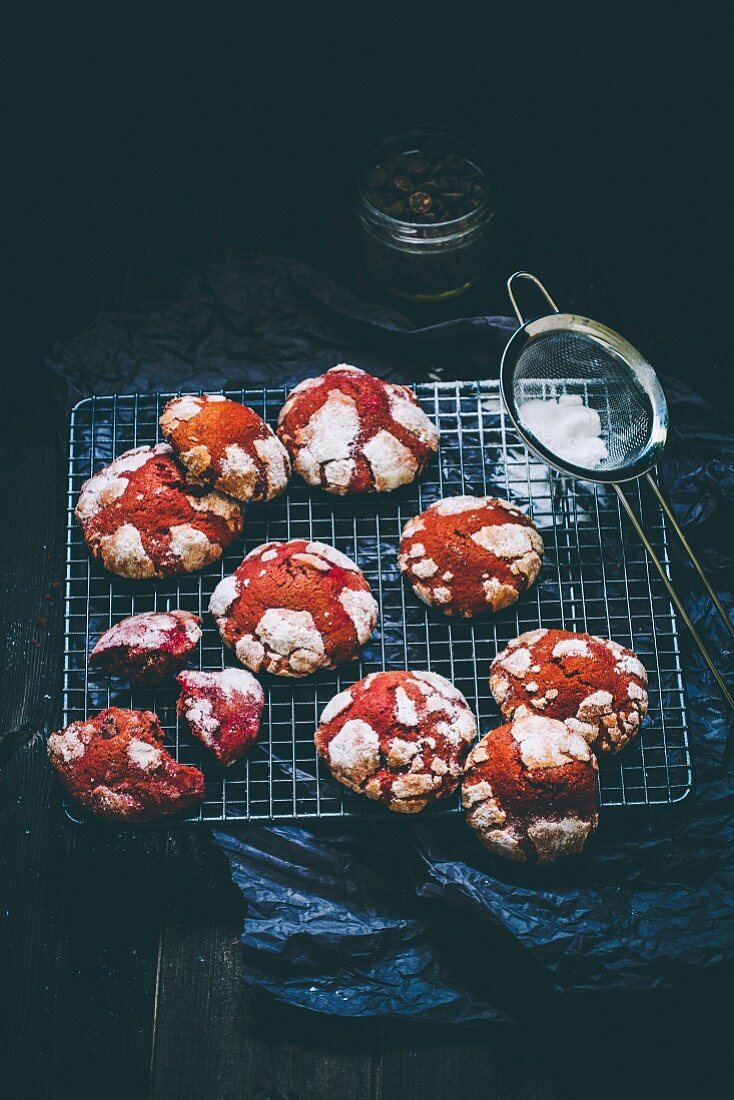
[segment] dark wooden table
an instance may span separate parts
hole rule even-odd
[[[59,385],[40,361],[56,337],[73,333],[102,308],[121,308],[170,290],[184,270],[220,256],[226,243],[299,256],[360,292],[379,298],[355,263],[348,203],[319,192],[331,215],[311,218],[288,207],[288,181],[278,184],[270,215],[258,229],[229,179],[225,192],[156,193],[149,213],[142,200],[117,209],[115,218],[65,196],[48,212],[38,211],[38,238],[25,241],[36,262],[21,289],[27,296],[17,343],[8,354],[4,399],[0,403],[3,486],[3,659],[0,674],[0,892],[2,1040],[8,1052],[0,1061],[0,1095],[17,1100],[68,1096],[296,1100],[430,1100],[435,1097],[678,1096],[702,1087],[729,1047],[725,1017],[717,1012],[709,986],[681,993],[585,1001],[559,1009],[553,1020],[533,1019],[532,1005],[523,1024],[455,1029],[393,1021],[327,1018],[291,1009],[247,988],[238,938],[244,919],[243,903],[206,831],[140,832],[73,828],[63,817],[45,752],[45,738],[60,719],[66,425]],[[614,242],[615,219],[564,224],[560,193],[541,199],[526,182],[506,208],[489,273],[467,297],[447,307],[405,307],[417,324],[465,313],[507,313],[503,277],[514,268],[528,267],[546,279],[560,302],[617,326],[666,368],[715,393],[720,385],[718,346],[710,332],[699,342],[696,315],[702,303],[693,274],[685,288],[694,314],[686,316],[668,294],[680,269],[660,259],[655,286],[629,265],[624,239]]]

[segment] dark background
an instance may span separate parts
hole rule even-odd
[[[383,300],[361,270],[347,194],[355,160],[370,138],[401,122],[434,120],[460,124],[488,148],[498,200],[498,232],[487,274],[467,296],[445,306],[397,306],[418,325],[467,314],[509,312],[503,281],[513,269],[528,268],[545,280],[562,308],[581,310],[623,332],[663,372],[680,376],[720,404],[732,390],[726,334],[730,308],[730,100],[721,27],[695,25],[696,12],[647,27],[620,12],[568,27],[534,23],[530,10],[504,26],[492,9],[407,10],[344,10],[335,24],[323,11],[275,9],[266,21],[249,11],[238,25],[212,9],[136,23],[63,13],[7,36],[11,57],[5,154],[4,311],[7,324],[0,408],[9,551],[5,574],[0,773],[2,991],[9,1056],[0,1073],[0,1094],[12,1097],[62,1096],[315,1098],[498,1096],[684,1094],[726,1056],[725,1023],[707,988],[586,1005],[547,1021],[458,1032],[391,1022],[324,1019],[279,1006],[245,989],[238,935],[244,915],[221,858],[201,834],[80,834],[62,820],[45,762],[43,741],[59,714],[61,605],[53,582],[63,575],[64,456],[57,386],[42,362],[57,339],[74,334],[103,309],[127,308],[172,293],[185,272],[223,256],[227,247],[298,257],[364,296]]]

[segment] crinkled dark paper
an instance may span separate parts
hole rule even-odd
[[[248,980],[286,1001],[331,1014],[408,1016],[437,1022],[511,1018],[564,993],[680,986],[710,968],[734,961],[734,772],[722,761],[730,720],[698,653],[682,635],[697,789],[679,809],[608,812],[587,855],[558,867],[534,871],[500,863],[483,851],[459,821],[264,827],[214,832],[248,905],[244,934]],[[56,349],[52,366],[68,381],[72,398],[90,393],[174,391],[183,388],[283,385],[346,360],[393,379],[494,377],[513,321],[500,317],[467,318],[416,331],[395,312],[358,301],[294,260],[235,258],[190,281],[175,303],[124,315],[108,314]],[[734,426],[677,380],[665,384],[672,427],[662,469],[666,491],[730,612],[734,566]],[[726,676],[732,673],[734,648],[690,568],[678,561],[677,576],[689,613],[712,643]]]

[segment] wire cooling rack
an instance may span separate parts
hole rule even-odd
[[[158,417],[170,395],[94,397],[81,401],[72,411],[70,441],[64,675],[64,725],[111,705],[155,710],[166,732],[166,745],[180,762],[201,767],[206,777],[206,799],[183,820],[261,822],[341,817],[399,817],[337,785],[315,753],[313,735],[322,708],[333,695],[371,672],[393,668],[431,669],[455,683],[475,711],[483,734],[501,719],[488,687],[489,662],[516,634],[543,625],[604,635],[635,649],[649,671],[649,714],[641,735],[619,755],[601,760],[600,787],[604,807],[667,804],[682,800],[691,789],[692,773],[676,619],[664,587],[620,508],[615,493],[604,487],[565,479],[529,454],[503,410],[497,382],[419,384],[414,388],[421,404],[440,429],[440,453],[416,483],[385,495],[339,498],[308,487],[295,477],[283,499],[247,508],[245,539],[229,549],[220,562],[199,573],[155,581],[132,582],[108,574],[90,558],[72,513],[83,481],[124,450],[159,441]],[[381,622],[355,664],[300,681],[264,677],[266,702],[260,739],[248,756],[226,769],[216,763],[176,716],[177,684],[141,688],[88,669],[86,657],[101,633],[121,618],[144,611],[182,608],[203,616],[203,638],[195,660],[207,670],[234,663],[207,611],[209,597],[222,576],[232,573],[248,550],[265,541],[303,538],[331,543],[359,562],[381,606]],[[403,523],[439,497],[463,494],[499,494],[531,513],[542,535],[547,550],[538,583],[515,604],[496,616],[454,621],[420,603],[400,577],[396,555]],[[626,489],[662,561],[669,567],[667,536],[661,507],[634,482]],[[286,390],[226,390],[226,394],[256,409],[270,424],[276,421]],[[424,813],[433,815],[460,810],[458,794]]]

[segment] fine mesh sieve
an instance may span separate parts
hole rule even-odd
[[[655,371],[639,352],[616,332],[586,317],[560,313],[549,293],[535,275],[518,271],[507,280],[508,293],[520,325],[505,347],[500,370],[501,391],[507,410],[527,446],[561,473],[588,481],[613,485],[630,519],[662,577],[671,598],[690,631],[729,705],[734,709],[734,699],[697,632],[620,485],[645,475],[730,632],[734,637],[734,626],[709,582],[650,471],[660,457],[666,440],[668,420],[666,400]],[[577,465],[548,444],[526,420],[526,403],[535,400],[549,401],[573,397],[598,413],[601,423],[601,434],[607,453],[597,463]],[[541,292],[553,311],[526,322],[516,301],[513,285],[519,278],[531,281]]]

